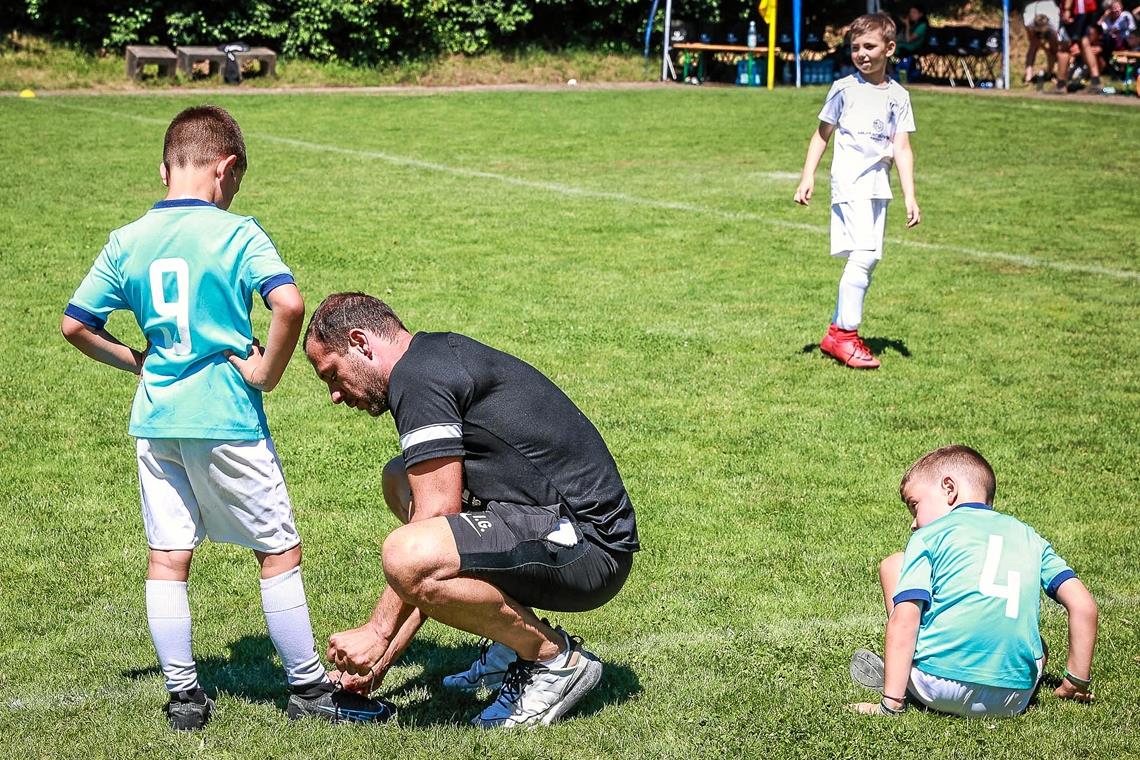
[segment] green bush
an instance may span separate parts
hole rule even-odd
[[[450,53],[477,54],[488,49],[510,50],[538,46],[550,48],[579,47],[610,50],[640,49],[651,0],[284,0],[275,3],[262,0],[90,0],[80,3],[64,0],[27,0],[0,4],[0,28],[16,28],[92,48],[120,49],[127,44],[217,44],[239,40],[274,47],[284,55],[326,61],[340,60],[361,64],[422,59]],[[675,17],[724,27],[757,16],[756,3],[739,0],[678,0],[673,4]],[[843,23],[864,9],[862,0],[815,0],[804,8],[815,19]],[[781,0],[781,27],[791,25],[790,0]],[[655,44],[659,44],[665,2],[661,1],[655,20]]]

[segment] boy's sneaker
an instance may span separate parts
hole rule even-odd
[[[878,655],[871,651],[864,649],[859,649],[854,652],[850,662],[850,674],[853,681],[858,685],[881,692],[884,684],[884,662]]]
[[[213,712],[215,704],[205,693],[200,686],[192,690],[171,693],[168,703],[164,709],[171,728],[177,731],[192,731],[201,730],[209,720]]]
[[[843,330],[833,323],[829,327],[827,332],[819,344],[822,352],[832,357],[849,367],[864,369],[872,369],[880,367],[880,362],[859,336],[856,330]]]
[[[499,689],[511,663],[517,660],[517,654],[507,646],[484,638],[480,644],[480,655],[471,665],[468,670],[444,677],[442,683],[445,688],[466,692],[472,692],[483,686],[493,691]]]
[[[374,723],[384,722],[394,717],[396,710],[394,706],[386,701],[366,697],[344,689],[329,681],[313,685],[293,688],[285,711],[289,719],[296,720],[305,717],[316,717],[336,724],[343,723]]]
[[[473,725],[484,728],[511,728],[530,725],[549,725],[571,710],[576,703],[599,683],[603,668],[597,657],[581,648],[581,639],[562,633],[568,649],[560,655],[562,665],[552,666],[517,659],[510,664],[496,700],[471,721]]]

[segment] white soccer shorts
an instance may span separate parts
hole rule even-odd
[[[137,451],[143,522],[149,547],[158,550],[192,550],[207,537],[216,542],[231,543],[269,554],[280,553],[300,544],[280,462],[271,439],[247,441],[225,441],[190,439],[158,439],[138,438]]]
[[[876,260],[881,259],[882,254],[888,203],[889,199],[866,199],[833,204],[831,208],[831,256],[847,256],[853,251],[872,251]]]
[[[1033,687],[1022,689],[1001,688],[943,678],[925,673],[917,668],[912,668],[909,684],[909,692],[928,708],[935,711],[965,717],[1012,717],[1024,712],[1043,673],[1043,659],[1037,659],[1037,678]]]

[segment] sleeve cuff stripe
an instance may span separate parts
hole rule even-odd
[[[270,277],[261,284],[259,291],[263,298],[267,296],[274,288],[287,284],[295,284],[295,279],[290,273],[282,273]]]
[[[893,603],[897,605],[902,602],[909,601],[920,601],[926,605],[930,605],[932,600],[931,595],[928,591],[921,589],[909,589],[897,593],[893,598]]]
[[[1046,593],[1050,598],[1055,599],[1057,591],[1062,584],[1068,580],[1077,577],[1075,572],[1070,569],[1066,569],[1055,576],[1046,589]]]
[[[105,320],[80,307],[73,304],[69,303],[65,309],[64,314],[95,330],[102,330],[106,323]]]
[[[411,447],[431,441],[454,439],[462,439],[462,426],[458,424],[439,424],[421,427],[400,437],[400,445],[402,450],[406,452]]]

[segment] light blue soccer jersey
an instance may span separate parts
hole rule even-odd
[[[1061,584],[1076,576],[1063,559],[1031,527],[982,503],[958,505],[952,512],[913,533],[905,551],[901,575],[894,602],[917,601],[923,608],[913,664],[920,670],[934,676],[1004,688],[1031,689],[1037,678],[1036,660],[1044,655],[1039,630],[1040,588],[1053,598]]]
[[[253,293],[266,297],[273,288],[295,281],[268,236],[252,217],[237,216],[198,199],[162,200],[139,219],[113,232],[64,313],[92,328],[102,329],[111,311],[129,309],[151,345],[133,403],[129,431],[135,437],[254,440],[269,436],[260,391],[248,386],[222,353],[228,349],[243,357],[249,353],[253,337],[250,315]]]

